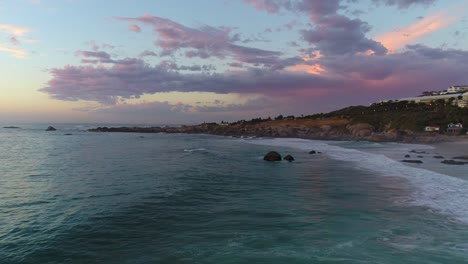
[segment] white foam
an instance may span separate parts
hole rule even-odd
[[[197,148],[193,149],[184,149],[184,152],[192,152],[203,151],[207,151],[207,149],[203,148]]]
[[[289,147],[307,151],[314,150],[320,151],[327,155],[333,159],[352,162],[358,167],[366,170],[375,172],[383,176],[394,176],[406,179],[413,186],[413,191],[407,202],[413,205],[428,207],[433,209],[440,213],[450,216],[465,223],[468,223],[468,182],[462,179],[423,169],[408,166],[398,161],[391,159],[385,155],[370,153],[353,149],[344,148],[328,144],[324,141],[320,141],[299,139],[263,139],[261,140],[250,140],[245,142],[261,145],[275,146],[280,147]]]

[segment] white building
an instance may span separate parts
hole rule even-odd
[[[450,86],[447,90],[448,93],[457,93],[468,92],[468,85],[463,85],[461,86]]]
[[[440,127],[438,126],[426,126],[425,129],[426,132],[431,132],[440,131]]]
[[[458,100],[457,105],[457,106],[461,108],[465,108],[468,107],[468,100]]]

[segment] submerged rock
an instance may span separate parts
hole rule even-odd
[[[310,154],[316,154],[317,152],[313,150],[308,153]]]
[[[51,126],[50,126],[45,130],[48,131],[56,131],[56,128],[55,128]]]
[[[444,159],[444,157],[443,156],[435,155],[437,156],[433,156],[433,158],[440,159]]]
[[[67,133],[63,135],[69,136],[74,134],[68,133]]]
[[[457,161],[453,160],[445,160],[441,162],[441,163],[449,165],[463,165],[468,164],[468,162]]]
[[[289,161],[290,162],[294,160],[294,159],[291,155],[287,155],[282,159]]]
[[[271,151],[269,152],[265,155],[263,159],[267,161],[281,161],[282,157],[281,156],[278,152],[274,151]]]
[[[420,160],[403,160],[400,162],[412,163],[419,164],[424,163]]]
[[[408,155],[403,156],[406,158],[410,158],[411,156],[407,154]]]
[[[6,126],[2,128],[9,129],[19,129],[19,127],[13,126]]]
[[[453,157],[453,159],[457,159],[468,160],[468,155],[464,156],[461,156]]]

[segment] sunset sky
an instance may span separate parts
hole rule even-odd
[[[449,85],[468,84],[468,0],[156,0],[0,0],[0,123],[45,122],[57,123],[61,122],[173,124],[230,121],[268,116],[309,114],[334,110],[350,105],[367,104],[380,100],[414,96],[428,90],[445,90]]]

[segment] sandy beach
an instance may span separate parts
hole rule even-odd
[[[457,137],[456,140],[448,142],[443,142],[431,144],[430,145],[434,147],[436,151],[440,153],[442,155],[444,155],[451,158],[461,156],[467,156],[468,154],[468,137]]]
[[[453,159],[456,157],[468,156],[468,137],[458,137],[451,141],[441,142],[429,144],[424,144],[430,148],[420,150],[419,148],[415,148],[416,152],[418,150],[425,152],[420,154],[414,153],[408,153],[413,157],[410,159],[418,159],[424,162],[421,164],[410,164],[413,166],[418,167],[451,176],[468,179],[468,165],[452,165],[440,163],[445,160],[452,160],[468,162],[468,160],[458,159]]]

